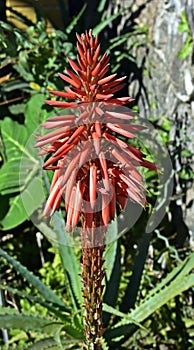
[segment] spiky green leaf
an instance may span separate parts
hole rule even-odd
[[[0,247],[0,256],[1,256],[6,259],[8,263],[12,265],[23,277],[27,279],[29,283],[30,283],[38,290],[41,295],[45,300],[62,307],[64,311],[69,311],[64,303],[57,295],[54,291],[53,291],[46,285],[36,276],[25,267],[21,264],[15,259],[9,255],[2,249]]]
[[[18,310],[12,308],[6,307],[1,307],[0,310],[0,328],[3,329],[3,328],[8,329],[21,329],[27,331],[35,331],[40,333],[53,334],[62,326],[62,323],[56,322],[54,319],[48,318],[39,317],[27,312],[21,314]]]

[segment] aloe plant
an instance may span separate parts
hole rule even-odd
[[[55,349],[66,349],[68,345],[75,345],[82,346],[84,342],[82,315],[83,311],[81,305],[81,282],[76,270],[76,267],[79,271],[79,263],[72,248],[68,248],[62,245],[61,259],[66,277],[67,284],[71,295],[70,303],[62,299],[53,291],[23,266],[14,258],[10,256],[0,248],[0,256],[16,269],[36,290],[36,296],[28,294],[24,291],[20,291],[7,285],[0,285],[0,289],[5,290],[16,295],[21,298],[30,300],[34,304],[39,305],[47,311],[47,315],[43,317],[35,313],[29,312],[19,312],[18,310],[8,307],[1,307],[0,312],[0,328],[13,329],[18,329],[32,332],[37,335],[33,345],[25,346],[25,349],[43,349],[50,344]],[[183,261],[149,292],[145,298],[131,310],[125,313],[120,311],[116,306],[116,300],[111,306],[107,303],[111,301],[109,300],[103,304],[103,312],[110,315],[114,321],[108,321],[106,330],[101,341],[102,349],[111,349],[113,345],[117,348],[120,345],[139,328],[147,331],[144,325],[145,321],[160,308],[181,293],[187,290],[193,286],[194,252]],[[114,242],[108,246],[105,253],[106,269],[106,276],[107,282],[105,292],[111,287],[111,276],[114,271],[119,279],[120,271],[114,267],[120,263],[117,259],[118,250],[117,249],[118,243]],[[70,257],[76,266],[68,265],[67,261],[64,261],[64,256],[68,256],[68,250],[72,251]],[[59,227],[55,227],[55,233],[62,234],[65,232],[59,230]],[[78,279],[77,283],[74,282]]]

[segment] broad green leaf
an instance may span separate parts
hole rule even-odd
[[[25,147],[28,138],[28,134],[26,129],[25,126],[18,123],[14,121],[8,117],[5,117],[1,124],[1,132],[3,140],[4,145],[6,149],[6,153],[7,159],[8,161],[12,159],[13,158],[19,158],[23,152],[26,152]],[[30,154],[28,156],[33,160],[33,159]]]
[[[22,193],[10,198],[9,206],[10,205],[8,212],[1,221],[2,229],[7,230],[11,229],[17,226],[29,218],[32,214],[40,205],[44,201],[45,197],[43,188],[42,179],[37,175],[33,176],[33,171],[29,174],[32,180],[28,179],[28,175],[25,180],[28,184],[25,188],[24,186]],[[34,170],[37,172],[37,168],[35,166]],[[6,192],[9,193],[9,191]]]
[[[6,259],[8,263],[12,265],[22,276],[28,280],[28,282],[32,284],[39,292],[45,300],[62,307],[64,311],[66,310],[66,306],[62,300],[56,295],[54,291],[53,291],[47,286],[36,276],[25,267],[21,264],[15,259],[9,255],[2,249],[0,247],[0,256],[1,256]]]
[[[36,132],[37,127],[46,119],[47,115],[46,111],[42,109],[43,104],[44,106],[44,101],[46,98],[46,96],[40,93],[39,93],[32,96],[26,105],[25,112],[24,111],[25,119],[25,124],[28,131],[29,136],[30,135],[35,132]]]
[[[62,324],[62,323],[57,322],[51,318],[45,318],[37,316],[31,314],[26,312],[21,314],[18,310],[12,308],[6,307],[1,307],[0,310],[0,328],[11,329],[21,329],[27,331],[36,331],[40,333],[53,334],[59,329],[61,328]]]
[[[7,213],[0,223],[2,227],[2,230],[8,230],[13,228],[17,226],[23,222],[28,219],[28,215],[23,205],[22,199],[20,195],[18,195],[10,199],[10,207]]]
[[[37,106],[37,113],[40,111],[43,100],[43,95],[39,102],[39,103],[34,99],[28,106],[26,112],[26,119],[29,126],[27,127],[11,120],[10,118],[5,118],[1,124],[1,129],[2,137],[6,152],[6,160],[0,170],[0,192],[2,195],[9,194],[13,195],[15,192],[15,197],[11,196],[9,205],[9,209],[5,217],[2,219],[1,224],[3,230],[7,230],[16,227],[30,217],[33,212],[42,204],[45,198],[44,191],[44,185],[41,176],[41,169],[40,158],[37,157],[38,150],[34,148],[35,140],[34,136],[30,134],[34,131],[35,124],[40,122],[37,115],[35,119],[34,117],[35,122],[30,122],[30,116],[32,117],[35,112],[32,105],[32,102]]]
[[[14,192],[19,192],[20,188],[19,183],[20,162],[22,155],[25,155],[31,164],[32,169],[33,167],[38,165],[38,160],[33,156],[32,149],[30,153],[25,145],[28,139],[28,135],[27,130],[24,125],[20,125],[20,124],[11,120],[10,118],[6,117],[1,124],[1,131],[3,143],[6,151],[6,161],[3,165],[0,170],[0,192],[3,194],[11,192],[9,187],[13,188]],[[22,179],[23,181],[20,185],[24,185],[27,175],[26,173],[21,177],[20,175],[20,180]]]
[[[22,199],[24,204],[25,202],[25,209],[27,212],[29,217],[31,215],[34,211],[44,200],[45,196],[42,185],[42,179],[38,176],[31,181],[30,181],[28,186],[22,193]]]
[[[0,193],[3,195],[8,194],[12,194],[16,192],[19,192],[19,171],[17,171],[18,165],[18,160],[20,160],[20,158],[14,158],[9,161],[4,163],[0,170]]]

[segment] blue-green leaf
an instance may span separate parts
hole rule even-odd
[[[122,320],[117,324],[112,327],[115,328],[121,325],[123,325],[127,324],[132,323],[136,325],[144,330],[146,330],[145,327],[144,327],[138,322],[128,314],[123,313],[107,304],[103,304],[103,310],[113,315],[120,317]]]
[[[77,259],[72,245],[74,243],[70,241],[69,233],[65,229],[65,224],[64,220],[62,216],[59,212],[55,212],[49,225],[43,218],[39,223],[34,217],[33,220],[36,225],[43,234],[58,248],[64,270],[66,274],[67,278],[66,284],[69,280],[69,286],[68,290],[70,293],[71,300],[74,307],[75,311],[77,311],[76,300],[81,307],[82,303],[82,295],[81,288],[82,290],[81,280],[80,276],[81,270],[80,264]],[[74,295],[76,298],[75,300]]]
[[[67,322],[68,320],[67,316],[70,314],[70,309],[67,313],[68,308],[66,308],[66,312],[65,312],[63,307],[63,315],[62,312],[61,314],[59,309],[51,305],[50,302],[46,301],[43,301],[43,300],[39,298],[29,294],[23,291],[21,291],[15,288],[9,287],[10,286],[0,284],[0,290],[4,290],[9,292],[10,293],[18,295],[20,298],[27,299],[34,303],[38,304],[42,306],[57,316],[61,319],[64,319],[64,317]]]
[[[82,305],[82,295],[81,288],[82,290],[81,280],[80,276],[81,270],[80,264],[77,259],[72,246],[71,245],[70,240],[68,243],[68,234],[65,229],[65,223],[60,213],[56,213],[53,217],[52,221],[54,226],[54,229],[57,235],[57,240],[59,243],[59,251],[63,265],[64,269],[68,274],[73,291],[80,306]]]
[[[66,310],[66,306],[63,301],[59,298],[55,292],[53,291],[47,286],[36,276],[25,267],[21,264],[15,259],[9,255],[2,249],[0,247],[0,256],[1,256],[6,259],[8,263],[12,265],[22,276],[28,280],[28,282],[32,284],[39,292],[45,300],[58,305],[62,307]]]
[[[6,307],[1,307],[0,310],[0,328],[11,329],[21,329],[27,331],[35,331],[40,333],[53,334],[59,329],[61,328],[62,324],[62,323],[57,322],[51,318],[45,318],[37,316],[27,312],[21,314],[18,310],[12,308]]]

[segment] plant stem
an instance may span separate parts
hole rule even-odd
[[[92,246],[88,246],[89,242],[83,229],[82,244],[82,251],[83,255],[82,266],[82,275],[83,293],[85,316],[84,314],[85,327],[84,331],[87,345],[87,350],[101,350],[100,339],[102,335],[103,331],[102,316],[102,297],[103,287],[102,282],[104,275],[103,265],[104,261],[103,259],[104,245]],[[91,245],[91,239],[89,244]]]

